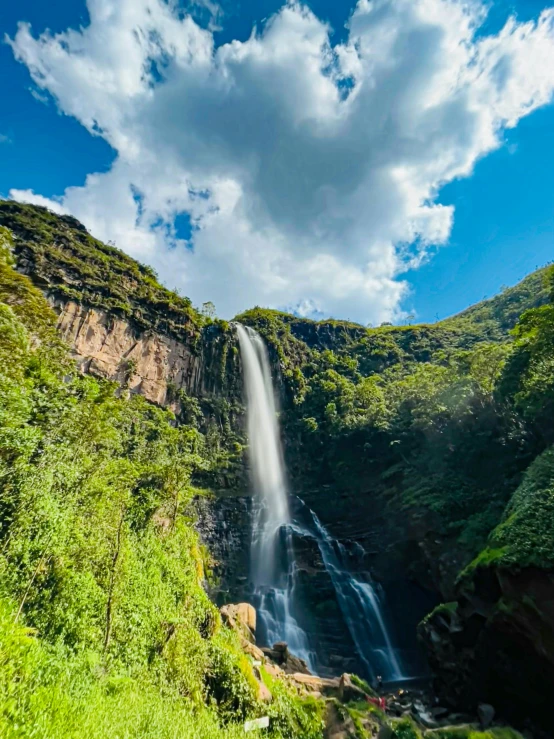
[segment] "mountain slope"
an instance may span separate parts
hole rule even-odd
[[[415,602],[402,600],[408,582],[438,598],[459,603],[459,609],[441,609],[426,623],[437,630],[445,650],[433,661],[439,683],[450,680],[445,666],[456,651],[456,633],[462,633],[470,654],[457,672],[461,682],[450,700],[474,702],[489,694],[506,714],[513,700],[518,652],[506,648],[506,634],[522,633],[521,649],[528,649],[527,673],[554,663],[554,637],[543,625],[543,611],[532,606],[539,588],[546,599],[554,599],[551,553],[548,542],[552,484],[548,448],[554,444],[554,309],[549,302],[551,269],[542,269],[496,297],[437,324],[368,328],[335,319],[317,322],[257,307],[236,317],[257,329],[266,340],[281,401],[281,422],[292,491],[302,497],[344,547],[360,577],[378,579],[391,597],[391,619],[398,634],[414,627],[408,620],[423,615]],[[77,222],[32,206],[0,201],[0,224],[11,228],[18,269],[44,291],[57,314],[58,327],[83,371],[119,382],[117,393],[138,403],[137,394],[174,411],[178,427],[205,438],[208,464],[195,470],[196,478],[220,493],[246,494],[241,366],[232,325],[206,317],[158,283],[152,272],[117,250],[92,239]],[[236,554],[246,537],[230,537],[224,508],[214,524],[213,539],[221,539],[225,562],[245,562]],[[338,604],[312,591],[319,628],[335,631]],[[474,657],[478,643],[496,644],[506,669],[490,674]],[[13,271],[0,297],[16,310],[21,282],[31,283]],[[547,657],[544,663],[526,646],[538,627]],[[318,565],[307,556],[298,577],[309,584]],[[233,579],[232,597],[246,596],[245,574]],[[483,676],[479,695],[470,690],[472,668]],[[501,583],[517,591],[508,603]],[[43,311],[52,332],[51,315],[43,301]],[[14,340],[14,359],[24,345]],[[545,555],[531,561],[527,550]],[[234,498],[219,499],[232,508]],[[146,484],[145,506],[152,491]]]

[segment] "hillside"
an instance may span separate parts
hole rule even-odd
[[[339,536],[355,538],[369,551],[377,552],[370,565],[384,577],[392,577],[409,561],[412,575],[449,595],[459,568],[477,553],[496,522],[540,441],[530,451],[495,389],[514,338],[509,334],[520,314],[548,301],[547,269],[541,269],[496,297],[437,324],[367,328],[341,320],[311,321],[273,310],[253,308],[236,319],[257,329],[267,342],[280,386],[287,459],[294,488]],[[229,324],[200,315],[186,300],[161,286],[152,272],[118,250],[94,240],[75,219],[55,215],[40,207],[0,201],[0,223],[12,230],[17,266],[45,291],[59,315],[58,328],[83,369],[115,381],[157,403],[171,408],[183,422],[192,423],[218,441],[220,467],[207,481],[216,487],[245,492],[242,392],[236,340]],[[412,553],[417,540],[436,540],[442,544]],[[339,490],[332,513],[326,504],[327,496]],[[429,567],[441,572],[429,576]]]
[[[196,737],[236,736],[238,722],[270,709],[275,720],[274,737],[322,737],[322,704],[277,685],[271,709],[261,704],[259,681],[231,633],[223,627],[204,590],[227,600],[248,599],[248,533],[252,526],[247,473],[241,362],[233,325],[204,316],[186,299],[164,288],[150,269],[92,238],[77,221],[34,207],[2,200],[0,276],[0,502],[2,638],[12,644],[3,673],[19,677],[16,708],[3,708],[5,725],[44,714],[48,686],[65,696],[60,715],[73,715],[81,731],[91,735],[89,709],[113,732],[128,730],[119,706],[130,700],[139,724],[149,712],[162,717],[162,702],[187,737],[194,711],[200,716]],[[351,567],[393,595],[392,621],[406,648],[414,648],[415,621],[425,615],[424,604],[449,601],[421,626],[440,694],[449,705],[473,712],[478,701],[490,700],[502,714],[521,725],[530,706],[542,726],[552,725],[551,715],[533,704],[537,673],[554,689],[554,636],[548,603],[554,599],[551,533],[554,426],[554,309],[551,303],[552,270],[545,267],[496,297],[437,324],[367,328],[341,320],[314,321],[256,307],[236,317],[265,338],[281,403],[280,418],[292,493],[311,508],[348,554]],[[333,665],[343,664],[353,646],[337,644],[341,614],[324,575],[320,555],[298,534],[298,586],[313,614],[314,637]],[[192,522],[200,510],[200,529],[213,548],[213,557],[201,546]],[[532,686],[518,710],[514,697],[522,680]],[[191,507],[201,488],[212,495]],[[418,602],[406,599],[415,590],[426,595]],[[161,726],[147,736],[169,736]],[[71,690],[61,665],[69,664]]]
[[[69,216],[57,216],[44,208],[5,200],[0,202],[0,224],[12,231],[15,239],[15,254],[20,268],[50,295],[65,300],[75,300],[88,305],[102,308],[131,321],[140,330],[149,329],[170,334],[179,339],[187,339],[212,321],[192,306],[190,300],[162,286],[151,268],[140,264],[120,250],[94,239],[77,220]],[[384,326],[374,329],[367,329],[357,324],[338,320],[313,321],[277,311],[258,309],[246,312],[243,317],[261,328],[270,323],[282,334],[288,326],[292,335],[303,341],[311,348],[349,350],[363,342],[370,348],[379,336],[386,336],[399,345],[402,356],[413,354],[420,362],[425,356],[425,342],[431,341],[431,350],[450,343],[454,346],[466,346],[478,340],[503,340],[525,310],[546,303],[548,296],[544,280],[547,267],[535,272],[494,298],[477,304],[457,315],[438,323],[404,327]]]

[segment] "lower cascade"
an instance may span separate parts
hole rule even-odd
[[[388,682],[407,679],[389,633],[383,613],[382,596],[376,587],[349,572],[343,545],[331,537],[315,513],[300,501],[304,514],[302,524],[292,520],[283,454],[280,439],[275,396],[267,350],[261,337],[253,329],[237,324],[237,331],[242,359],[247,410],[247,425],[252,488],[254,493],[252,534],[250,555],[254,605],[258,612],[258,634],[260,642],[269,645],[282,641],[287,643],[293,653],[305,661],[311,671],[317,671],[318,657],[302,624],[306,619],[297,591],[297,567],[293,538],[298,535],[315,539],[325,568],[331,580],[343,618],[366,676],[373,679],[379,676]]]

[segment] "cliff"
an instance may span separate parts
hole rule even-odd
[[[420,625],[420,635],[426,645],[436,677],[436,689],[446,702],[470,708],[480,699],[492,703],[513,721],[521,723],[530,716],[538,723],[554,731],[554,721],[550,707],[543,699],[554,684],[554,452],[551,447],[536,458],[529,467],[513,496],[500,524],[491,533],[487,547],[462,571],[456,586],[456,602],[436,610]]]
[[[554,689],[554,641],[550,632],[550,606],[535,608],[538,601],[551,602],[554,563],[544,557],[540,562],[523,558],[524,542],[540,545],[544,522],[528,529],[513,524],[530,520],[523,502],[530,499],[526,476],[531,464],[552,444],[554,316],[550,300],[549,270],[538,270],[516,286],[451,318],[433,325],[366,327],[333,319],[317,322],[257,307],[236,318],[260,331],[267,344],[281,401],[281,420],[292,491],[311,507],[346,551],[356,552],[351,564],[362,577],[380,581],[391,605],[391,621],[406,650],[412,650],[415,624],[439,599],[459,605],[436,611],[424,631],[439,692],[454,704],[470,704],[486,696],[508,714],[517,686],[517,659],[526,652],[526,676],[540,671]],[[213,553],[211,593],[218,602],[247,598],[248,545],[251,525],[244,448],[241,366],[232,325],[200,314],[186,299],[162,287],[153,272],[114,248],[95,240],[72,218],[57,216],[41,208],[0,201],[0,224],[12,231],[17,268],[44,292],[57,315],[58,329],[84,372],[118,382],[120,395],[143,396],[154,405],[170,407],[178,422],[201,430],[209,449],[210,469],[196,469],[194,481],[217,492],[217,497],[196,504],[199,528]],[[353,646],[343,628],[339,607],[313,542],[298,538],[299,587],[313,615],[312,636],[325,656],[327,670],[348,668]],[[504,548],[516,541],[518,554],[509,558]],[[501,550],[502,560],[481,553]],[[492,673],[486,666],[487,659],[498,665]],[[524,705],[533,704],[530,690]]]
[[[51,303],[59,317],[57,326],[61,335],[71,348],[72,353],[82,370],[117,382],[154,403],[179,410],[179,390],[196,397],[225,396],[235,384],[234,380],[240,373],[238,366],[227,366],[227,354],[231,338],[216,325],[201,328],[196,341],[192,342],[189,337],[179,340],[170,333],[136,329],[132,322],[100,308],[93,308],[70,300],[66,301],[54,298]]]
[[[241,373],[232,330],[227,322],[210,320],[194,309],[190,301],[161,286],[151,268],[143,266],[120,251],[91,237],[83,226],[71,217],[54,215],[46,209],[4,201],[0,205],[0,224],[12,231],[17,268],[43,290],[58,315],[58,328],[82,370],[114,381],[158,404],[171,407],[178,415],[187,411],[186,396],[208,400],[225,398],[237,405],[241,397]]]

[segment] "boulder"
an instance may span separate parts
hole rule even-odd
[[[489,727],[492,723],[494,719],[495,715],[495,710],[493,706],[485,703],[478,704],[477,712],[481,728],[485,729]]]
[[[335,696],[339,694],[340,682],[338,678],[322,678],[317,676],[304,674],[305,673],[294,673],[289,677],[292,681],[309,692],[327,696]]]
[[[533,566],[506,566],[493,562],[489,565],[470,568],[459,581],[455,593],[457,604],[439,607],[422,622],[419,633],[425,647],[433,677],[433,688],[443,704],[462,712],[474,711],[479,704],[494,706],[496,715],[509,722],[522,725],[531,717],[534,724],[548,735],[554,735],[554,714],[544,696],[554,693],[554,569]]]
[[[339,687],[339,699],[345,703],[352,701],[364,700],[366,699],[366,695],[365,691],[357,686],[352,682],[351,675],[345,672],[340,678]]]
[[[283,670],[277,665],[271,662],[267,661],[264,666],[265,671],[272,677],[278,679],[283,679],[285,674]]]
[[[289,652],[287,643],[283,642],[278,642],[271,648],[262,648],[262,651],[266,658],[278,665],[288,674],[298,673],[311,674],[305,661]]]
[[[228,604],[221,607],[220,612],[223,623],[230,627],[250,642],[255,644],[256,621],[256,611],[253,606],[248,603],[241,603],[237,604]]]
[[[420,700],[415,700],[412,709],[412,713],[417,722],[426,728],[431,729],[438,728],[439,724],[431,713],[427,711],[424,705]]]
[[[241,636],[241,647],[243,652],[251,656],[254,660],[262,662],[264,661],[264,653],[261,648],[258,647],[254,644],[245,638]]]

